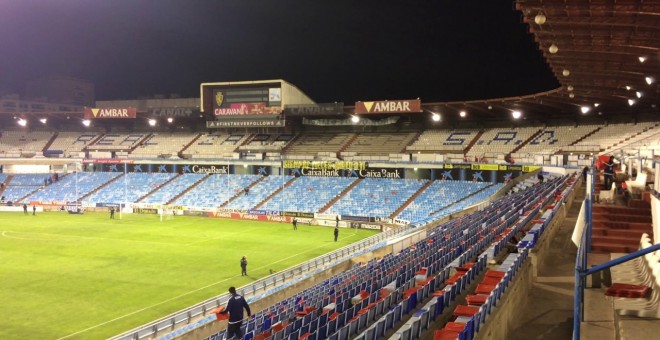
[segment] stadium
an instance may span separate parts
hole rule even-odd
[[[660,2],[635,0],[605,3],[520,0],[513,5],[560,86],[544,92],[508,97],[436,102],[417,98],[366,98],[352,102],[316,102],[296,84],[285,79],[258,79],[199,83],[199,97],[97,100],[89,105],[12,97],[0,97],[0,276],[0,339],[226,339],[228,324],[224,309],[232,296],[226,290],[233,285],[249,304],[252,313],[241,321],[242,340],[406,339],[649,339],[660,330],[660,156],[660,74]],[[76,88],[77,94],[87,91],[83,81],[59,78],[53,88]],[[240,258],[248,261],[241,275]]]

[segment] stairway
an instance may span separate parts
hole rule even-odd
[[[403,148],[399,153],[404,154],[408,152],[407,147],[415,143],[417,141],[424,131],[420,131],[415,134],[415,135]]]
[[[179,151],[177,153],[178,157],[183,158],[183,152],[196,142],[196,141],[204,134],[200,133],[195,137],[188,143]]]
[[[467,155],[472,147],[473,147],[480,138],[484,133],[483,129],[482,131],[481,129],[477,134],[467,146],[464,150],[462,154]]]
[[[149,133],[147,134],[137,142],[133,144],[133,146],[129,149],[129,153],[131,153],[137,148],[143,144],[144,142],[150,140],[154,135],[151,133]]]
[[[207,174],[207,175],[203,177],[186,189],[165,203],[167,204],[171,204],[184,195],[203,182],[211,176],[211,174]]]
[[[535,132],[535,133],[522,143],[514,148],[510,153],[514,153],[518,151],[525,146],[536,137],[543,132],[543,129],[539,129],[539,130]]]
[[[245,190],[241,191],[236,194],[228,200],[219,206],[222,208],[226,206],[233,201],[244,194],[244,191]],[[267,176],[262,176],[257,180],[253,182],[245,188],[243,189],[247,189],[249,190],[251,189],[260,182],[264,180],[266,177]]]
[[[629,206],[607,205],[593,204],[593,217],[591,251],[596,252],[623,253],[631,253],[638,249],[640,240],[643,233],[647,233],[652,237],[653,232],[651,211],[649,203],[641,200],[631,200]]]
[[[287,187],[291,185],[292,183],[298,179],[298,177],[294,177],[288,181],[282,186],[280,187],[263,200],[252,209],[258,209],[262,206],[273,197],[282,191]]]
[[[597,127],[596,129],[590,132],[577,140],[570,144],[569,145],[569,146],[573,146],[592,135],[601,129],[601,127]]]
[[[233,152],[240,153],[240,147],[248,144],[258,135],[256,134],[251,134],[246,138],[238,145],[237,145],[233,151]]]
[[[167,181],[158,186],[157,187],[138,199],[137,201],[136,199],[136,203],[138,203],[140,202],[155,192],[159,190],[170,183],[171,182],[178,178],[182,174],[177,174],[177,175],[173,177]]]
[[[343,152],[351,146],[358,137],[360,135],[357,133],[355,133],[344,143],[336,153],[336,155],[338,159],[342,159],[341,157],[341,153]]]
[[[9,183],[13,177],[13,175],[8,175],[3,183],[4,183],[4,185],[1,189],[0,187],[0,198],[6,189]]]
[[[300,133],[299,133],[295,135],[294,136],[280,151],[280,155],[284,155],[286,151],[290,148],[297,139],[299,139],[302,134]]]
[[[42,153],[46,152],[54,142],[57,137],[60,134],[57,132],[55,132],[51,137],[42,150]]]
[[[394,212],[388,217],[392,219],[395,218],[420,195],[431,185],[432,185],[433,181],[429,180],[417,191],[407,200]]]
[[[349,192],[363,180],[363,179],[359,178],[356,180],[339,193],[339,194],[323,206],[319,211],[319,213],[323,213],[329,209],[329,208],[346,194]]]
[[[118,176],[103,184],[91,191],[85,195],[79,198],[78,201],[81,201],[86,198],[97,192],[103,188],[107,186],[125,176],[125,173],[123,173]]]

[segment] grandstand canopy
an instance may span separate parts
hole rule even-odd
[[[496,118],[510,110],[520,110],[528,117],[574,118],[583,114],[581,110],[583,106],[588,107],[587,115],[594,115],[606,118],[645,114],[651,116],[659,114],[660,90],[658,83],[660,67],[660,1],[628,0],[613,1],[517,0],[514,7],[522,12],[522,20],[529,25],[529,30],[561,85],[558,89],[526,96],[476,101],[435,103],[425,106],[451,115],[465,110],[476,116]]]

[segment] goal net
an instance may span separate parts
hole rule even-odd
[[[158,211],[160,219],[161,222],[171,220],[177,215],[177,210],[170,206],[164,205],[158,210]]]

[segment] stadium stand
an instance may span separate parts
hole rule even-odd
[[[199,185],[194,188],[175,200],[171,204],[202,208],[217,208],[236,195],[240,193],[253,182],[258,180],[262,177],[259,175],[233,175],[215,174],[210,176]]]
[[[33,156],[37,155],[41,156],[46,145],[53,135],[53,132],[39,131],[33,131],[29,132],[25,131],[13,131],[9,130],[0,132],[0,154],[3,157],[25,157],[30,155]]]
[[[249,138],[250,134],[234,134],[212,133],[208,133],[201,136],[183,152],[184,157],[191,158],[232,158],[233,152]]]
[[[415,133],[370,133],[368,134],[358,134],[356,138],[341,152],[343,159],[348,160],[374,160],[374,157],[361,157],[364,156],[381,156],[380,159],[388,161],[388,154],[397,154],[405,151],[406,147],[418,135]]]
[[[527,246],[506,258],[497,271],[487,271],[482,286],[476,292],[479,296],[471,301],[485,301],[478,307],[469,308],[453,306],[461,294],[486,268],[487,259],[501,252],[513,233],[527,224],[542,205],[545,197],[554,193],[557,188],[565,184],[568,178],[564,177],[528,189],[499,200],[482,211],[460,217],[429,230],[428,237],[396,254],[387,254],[383,258],[356,265],[346,271],[255,313],[243,326],[244,339],[377,339],[391,333],[390,339],[407,339],[420,338],[434,320],[445,313],[456,314],[455,323],[464,323],[462,330],[474,335],[490,313],[528,254]],[[224,330],[205,339],[222,339],[225,334]],[[182,334],[184,330],[168,334],[164,340]],[[518,207],[529,212],[521,217],[518,213]],[[493,225],[483,229],[482,224]],[[505,208],[513,206],[513,212]],[[207,319],[211,321],[216,318],[212,316]]]
[[[43,188],[24,200],[30,202],[30,201],[51,202],[55,201],[60,202],[71,202],[76,201],[116,177],[121,173],[103,172],[78,172],[80,173],[69,174],[58,181]]]
[[[325,212],[329,214],[334,214],[356,216],[363,216],[388,218],[394,212],[409,198],[425,184],[428,180],[404,179],[366,178],[343,196]]]
[[[648,130],[656,128],[658,123],[654,122],[641,122],[636,124],[610,124],[601,128],[586,138],[574,144],[570,150],[585,150],[598,152],[610,148],[631,138],[639,135]],[[592,147],[597,146],[593,150],[585,147]]]
[[[579,125],[577,126],[557,126],[547,127],[539,134],[533,138],[519,150],[514,154],[514,158],[520,158],[522,157],[529,158],[533,157],[533,154],[553,154],[559,151],[598,129],[598,125]]]
[[[125,203],[131,203],[135,202],[140,198],[175,176],[177,174],[169,173],[127,173],[124,177],[111,183],[83,199],[84,203],[92,204],[99,203],[110,203],[114,204]]]
[[[153,133],[143,141],[129,154],[129,158],[152,158],[156,157],[167,158],[179,158],[177,154],[199,134],[189,133],[173,133],[169,134],[161,133]]]
[[[280,151],[291,141],[296,137],[292,134],[257,134],[251,137],[249,142],[245,144],[238,147],[238,150],[243,151],[254,151],[267,152]]]
[[[71,157],[78,156],[86,147],[97,139],[100,135],[94,132],[59,132],[53,142],[48,148],[48,151],[62,151],[64,157]]]
[[[486,157],[488,161],[494,161],[498,155],[505,155],[514,151],[517,147],[521,146],[536,133],[541,130],[541,127],[519,127],[509,129],[499,128],[495,128],[485,131],[477,141],[470,149],[467,153],[468,159],[471,160],[475,157]]]
[[[304,176],[299,178],[290,185],[286,187],[280,192],[267,201],[261,208],[264,210],[275,210],[316,213],[357,179],[346,177],[308,177]]]
[[[224,207],[227,209],[240,209],[247,210],[252,209],[267,198],[271,194],[281,187],[286,183],[293,178],[293,176],[269,175],[250,189],[248,194],[239,196]]]
[[[87,149],[98,150],[112,150],[119,149],[128,150],[140,144],[145,138],[149,136],[149,133],[145,132],[137,132],[135,133],[108,133],[103,135],[92,143],[87,145]]]
[[[426,130],[410,145],[406,149],[412,152],[447,152],[464,154],[464,150],[468,145],[477,135],[480,130],[472,129],[457,129],[453,130]]]
[[[336,154],[356,135],[351,133],[310,133],[308,134],[303,134],[291,143],[285,150],[285,158],[290,159],[317,159],[321,160],[332,159],[336,159]],[[322,157],[324,156],[317,157],[319,153],[330,154],[329,156]]]
[[[435,181],[425,190],[396,217],[414,223],[426,220],[432,213],[437,212],[454,203],[490,185],[492,183],[480,182],[454,181]]]
[[[165,204],[201,179],[207,175],[203,174],[184,173],[163,186],[140,201],[140,203],[144,203]]]
[[[5,197],[6,201],[19,202],[23,202],[23,198],[39,189],[43,186],[45,186],[44,179],[50,178],[50,174],[15,174],[7,184],[3,193]]]

